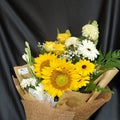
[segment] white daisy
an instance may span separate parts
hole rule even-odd
[[[85,39],[86,40],[83,40],[81,44],[78,49],[79,49],[79,50],[81,54],[84,58],[88,58],[89,60],[94,61],[95,59],[95,57],[96,59],[98,54],[99,56],[99,53],[94,44],[92,44],[94,43],[90,41]]]

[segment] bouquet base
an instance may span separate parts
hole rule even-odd
[[[34,101],[26,100],[22,100],[23,105],[25,110],[26,118],[26,120],[73,120],[75,114],[74,112],[66,111],[59,110],[54,108],[47,104],[46,103],[35,100]]]
[[[86,120],[94,113],[103,105],[111,99],[111,93],[101,93],[95,100],[88,102],[86,102],[86,100],[90,95],[91,94],[86,94],[75,92],[66,91],[61,98],[58,103],[57,108],[54,108],[49,105],[49,104],[35,100],[22,100],[23,105],[25,110],[26,115],[26,119],[29,120]]]

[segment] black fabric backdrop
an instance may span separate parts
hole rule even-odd
[[[20,98],[14,86],[11,76],[13,74],[14,76],[13,66],[19,65],[23,65],[24,63],[21,57],[23,55],[25,46],[23,42],[27,41],[30,43],[33,54],[35,57],[37,54],[37,42],[42,42],[45,40],[56,40],[56,31],[57,27],[62,32],[69,28],[73,36],[78,36],[81,34],[81,27],[85,24],[90,20],[94,20],[94,19],[98,20],[99,25],[100,29],[100,34],[99,45],[102,49],[105,54],[109,49],[113,49],[111,50],[120,49],[120,1],[118,0],[0,0],[0,120],[25,120],[25,114],[21,103]],[[109,85],[111,89],[115,92],[111,100],[95,113],[89,120],[120,120],[120,105],[119,101],[120,97],[120,74],[117,75],[112,81]]]

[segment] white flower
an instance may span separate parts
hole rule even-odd
[[[30,84],[30,85],[35,86],[36,86],[36,79],[34,78],[29,78]]]
[[[23,89],[27,87],[28,86],[30,86],[30,83],[28,79],[23,79],[20,84],[20,85]]]
[[[43,90],[44,86],[41,82],[39,85],[34,88],[36,89],[30,88],[28,89],[29,93],[30,93],[37,99],[35,100],[39,100],[48,101],[46,102],[50,103],[50,106],[51,104],[54,108],[56,106],[56,102],[54,102],[54,98],[48,94]]]
[[[84,58],[87,58],[92,61],[96,58],[98,57],[96,56],[100,54],[99,53],[94,44],[92,44],[94,43],[88,40],[83,40],[81,44],[78,49],[79,49],[80,52]]]
[[[78,38],[76,37],[71,37],[69,38],[65,41],[65,45],[67,48],[71,45],[75,45],[79,43]]]
[[[88,24],[82,27],[82,36],[86,37],[91,40],[97,40],[99,36],[98,26],[92,25],[93,24]]]
[[[30,85],[35,86],[36,86],[36,79],[34,78],[25,78],[27,79],[23,79],[20,84],[23,89],[29,87]]]
[[[22,57],[25,62],[28,62],[29,60],[29,56],[27,54],[23,54]]]
[[[28,89],[29,93],[30,93],[38,100],[44,100],[44,102],[47,98],[47,95],[43,90],[42,88],[38,86],[37,89],[30,88]]]

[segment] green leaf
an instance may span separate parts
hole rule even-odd
[[[95,84],[95,83],[92,82],[86,87],[85,92],[88,93],[89,93],[93,91],[102,92],[112,92],[112,93],[114,92],[109,89],[100,87],[100,86]]]
[[[58,28],[57,29],[57,34],[60,34],[60,32]]]
[[[99,85],[96,85],[96,87],[95,91],[100,92],[100,91],[103,92],[108,92],[115,93],[109,89],[100,87]]]
[[[106,54],[105,59],[108,60],[111,58],[112,52],[111,50]]]
[[[101,54],[99,55],[96,63],[98,64],[102,64],[104,59],[104,57],[101,51],[99,53]]]
[[[93,74],[91,80],[94,81],[99,77],[101,77],[99,76],[103,74],[103,72],[98,72],[100,73]]]
[[[111,51],[111,49],[104,57],[101,52],[100,55],[98,58],[96,63],[100,65],[100,69],[102,70],[106,70],[111,69],[114,67],[119,68],[120,70],[120,50]]]

